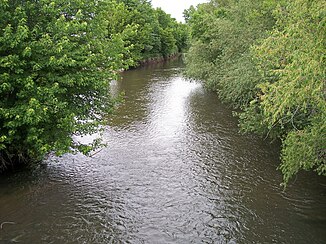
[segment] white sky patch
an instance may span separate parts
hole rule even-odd
[[[204,3],[209,1],[207,0],[152,0],[152,6],[155,8],[159,7],[163,9],[166,13],[171,14],[171,16],[177,20],[177,21],[184,22],[183,13],[184,10],[189,8],[192,5],[196,6],[200,3]]]

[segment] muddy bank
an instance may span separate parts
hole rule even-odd
[[[182,56],[182,53],[174,53],[176,54],[172,54],[165,57],[163,56],[149,58],[142,60],[138,62],[138,66],[137,67],[149,65],[154,64],[162,63],[168,61],[174,60]]]

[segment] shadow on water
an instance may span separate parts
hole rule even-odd
[[[180,74],[183,65],[176,61],[124,72],[122,80],[112,83],[112,93],[125,92],[125,101],[110,119],[110,124],[105,130],[104,139],[109,145],[90,159],[81,155],[66,155],[60,158],[50,157],[47,166],[0,178],[0,222],[4,223],[0,231],[0,242],[43,243],[308,243],[326,243],[326,180],[311,173],[301,173],[284,193],[280,186],[281,174],[275,169],[279,163],[279,145],[270,143],[252,135],[242,135],[238,133],[237,122],[229,108],[218,101],[216,94],[206,91],[199,82],[185,80]]]

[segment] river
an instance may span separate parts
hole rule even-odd
[[[168,63],[145,67],[125,72],[121,80],[112,84],[112,94],[125,93],[125,101],[110,118],[109,125],[105,129],[103,137],[108,146],[90,157],[79,155],[68,155],[58,158],[51,156],[45,164],[33,170],[23,170],[15,174],[0,177],[0,243],[216,243],[326,243],[326,179],[311,173],[300,173],[284,192],[281,186],[282,176],[276,169],[279,163],[279,145],[251,135],[242,135],[238,133],[237,120],[227,106],[220,103],[215,94],[205,90],[199,82],[186,80],[181,76],[182,64],[178,60]]]

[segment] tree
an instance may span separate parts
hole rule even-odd
[[[241,130],[247,132],[255,132],[265,137],[276,138],[282,140],[282,163],[279,167],[283,174],[285,184],[300,170],[313,170],[322,175],[326,175],[326,139],[325,64],[325,13],[324,2],[320,0],[309,1],[305,0],[283,1],[267,0],[259,1],[241,0],[237,1],[227,0],[212,0],[208,3],[202,4],[185,12],[191,33],[192,43],[186,59],[187,67],[187,75],[193,78],[204,80],[207,87],[217,92],[220,98],[236,107],[242,108],[244,112],[238,113],[240,117]]]
[[[253,52],[256,58],[256,62],[262,76],[262,81],[258,86],[260,90],[255,102],[251,103],[241,117],[243,128],[248,131],[254,131],[263,127],[271,136],[282,138],[282,163],[280,168],[284,176],[284,183],[288,183],[289,179],[300,170],[313,170],[322,175],[326,175],[326,107],[325,78],[326,70],[324,54],[325,50],[325,13],[324,2],[319,0],[297,0],[288,2],[274,11],[277,22],[275,27],[270,36],[265,39],[258,45],[254,47]]]
[[[267,35],[266,31],[272,28],[275,21],[272,14],[275,4],[268,0],[262,1],[241,0],[236,2],[223,0],[225,1],[211,1],[208,3],[198,5],[196,12],[192,7],[188,12],[188,23],[190,27],[193,44],[186,60],[188,65],[187,74],[195,78],[204,79],[207,87],[218,92],[219,97],[224,101],[229,103],[236,107],[244,107],[252,100],[255,95],[257,90],[255,87],[259,81],[259,75],[254,63],[252,61],[252,56],[250,52],[250,47],[257,42],[257,40]]]
[[[159,8],[155,9],[152,7],[149,1],[137,0],[118,0],[113,9],[108,12],[109,24],[109,28],[110,32],[120,36],[124,41],[126,49],[128,49],[124,56],[125,59],[132,62],[128,62],[133,66],[137,66],[139,61],[154,58],[167,57],[172,54],[183,50],[187,47],[188,35],[188,30],[184,24],[178,22],[168,14]]]
[[[115,71],[123,67],[122,58],[124,50],[124,42],[117,36],[109,35],[107,28],[108,24],[106,14],[110,11],[111,1],[97,1],[73,0],[68,2],[63,0],[31,0],[27,1],[3,0],[0,4],[0,120],[0,171],[12,164],[19,162],[34,162],[41,159],[48,153],[52,151],[61,154],[78,150],[85,153],[95,147],[98,140],[91,145],[85,145],[74,140],[73,136],[97,131],[104,118],[112,108],[113,102],[109,94],[109,82],[115,75]]]

